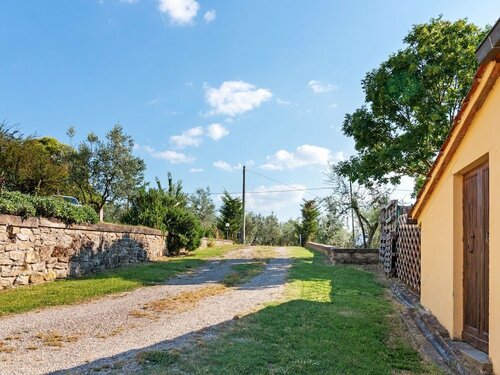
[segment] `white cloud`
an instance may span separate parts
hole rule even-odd
[[[170,141],[177,149],[182,149],[188,146],[199,146],[202,142],[202,138],[204,131],[202,127],[198,126],[185,131],[180,135],[170,136]]]
[[[242,170],[243,164],[241,163],[235,164],[237,165],[232,165],[227,162],[222,160],[219,160],[215,162],[214,161],[213,166],[216,168],[220,169],[224,171],[231,172],[238,170]],[[255,164],[253,160],[249,160],[244,164],[247,166],[251,166]]]
[[[297,147],[295,151],[290,152],[286,150],[279,150],[274,154],[267,157],[267,162],[259,167],[268,170],[275,170],[292,169],[305,166],[314,165],[326,166],[330,162],[338,161],[344,159],[343,152],[338,152],[333,155],[329,149],[312,145],[306,145],[308,144]]]
[[[204,18],[207,23],[210,23],[216,19],[217,14],[215,10],[214,9],[210,9],[204,14]]]
[[[207,127],[207,136],[211,138],[216,141],[228,135],[229,134],[229,130],[222,125],[218,123],[213,123]]]
[[[158,159],[166,160],[174,164],[181,163],[192,163],[195,159],[194,157],[187,155],[183,153],[170,150],[158,151],[152,147],[148,146],[141,146],[136,144],[134,147],[135,150],[142,150],[148,153],[152,157]]]
[[[207,103],[213,108],[209,113],[210,115],[221,114],[230,116],[234,116],[254,109],[258,107],[264,102],[270,99],[273,94],[269,89],[257,88],[252,84],[242,81],[224,81],[219,88],[212,88],[205,84],[205,96]]]
[[[326,93],[334,90],[337,89],[337,86],[333,84],[328,83],[324,83],[320,81],[316,80],[310,80],[308,83],[309,86],[314,93]]]
[[[188,171],[191,173],[200,173],[204,172],[204,170],[200,168],[192,168]]]
[[[338,107],[338,104],[336,103],[332,103],[328,106],[333,109],[334,109]]]
[[[215,162],[214,161],[213,166],[219,169],[227,171],[232,172],[233,169],[231,165],[228,163],[222,160],[219,160]]]
[[[120,0],[121,3],[132,4],[138,2],[138,0]]]
[[[261,186],[251,189],[253,192],[257,192],[257,194],[247,194],[247,205],[249,210],[264,214],[268,214],[279,211],[292,205],[299,205],[303,198],[306,191],[300,191],[300,189],[305,189],[305,186],[298,184],[294,184],[292,185],[283,185]],[[296,189],[299,191],[289,191]]]
[[[159,10],[163,13],[167,13],[172,23],[176,24],[183,25],[191,23],[196,16],[198,12],[200,6],[198,2],[194,0],[159,0]]]
[[[281,98],[276,98],[276,102],[280,105],[285,106],[290,106],[291,104],[291,102],[285,100],[279,99]]]
[[[148,104],[153,105],[158,104],[161,100],[163,98],[155,98],[153,99],[149,101],[148,100]]]

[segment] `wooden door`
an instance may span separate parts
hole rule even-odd
[[[483,351],[488,352],[489,288],[489,168],[486,164],[464,175],[464,200],[463,204],[464,216],[464,236],[463,240],[464,250],[464,319],[463,340]]]

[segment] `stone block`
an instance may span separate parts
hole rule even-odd
[[[29,264],[31,264],[39,262],[40,259],[38,255],[35,251],[31,250],[28,250],[25,255],[25,262]]]
[[[1,278],[0,279],[0,287],[4,288],[9,287],[11,287],[14,283],[15,278],[13,277],[3,277]]]
[[[44,277],[46,281],[52,281],[56,279],[57,277],[57,273],[55,271],[51,270],[48,271],[48,272],[44,274]]]
[[[25,250],[23,251],[29,250],[33,250],[34,248],[33,243],[29,241],[18,241],[17,244],[17,249],[20,250]]]
[[[56,258],[58,259],[58,262],[63,263],[68,263],[70,259],[69,256],[64,256]]]
[[[36,231],[40,231],[38,229],[22,228],[20,228],[20,230],[19,234],[22,234],[30,236]]]
[[[31,270],[32,270],[36,272],[44,272],[46,270],[46,266],[45,262],[38,262],[31,265]]]
[[[30,239],[30,235],[21,233],[17,233],[16,236],[19,241],[29,241]]]
[[[6,245],[5,246],[5,251],[8,252],[15,250],[19,249],[18,248],[18,245],[15,243],[10,243]]]
[[[25,253],[21,251],[11,251],[7,254],[9,254],[10,259],[14,261],[15,262],[22,262],[24,261]]]
[[[49,259],[52,253],[53,249],[51,246],[43,246],[39,248],[39,255],[41,260],[45,260]]]
[[[55,270],[56,278],[59,279],[67,278],[68,274],[67,270],[65,269],[57,269]],[[53,270],[52,272],[54,272]]]
[[[0,253],[0,266],[8,265],[12,265],[14,263],[12,259],[10,259],[9,253]]]
[[[7,277],[11,276],[12,268],[11,266],[0,266],[0,277]]]
[[[29,282],[33,284],[39,284],[44,282],[45,280],[45,275],[42,273],[32,273],[29,278]]]
[[[19,275],[15,278],[14,283],[16,285],[28,285],[29,283],[29,278],[31,278],[27,275]]]
[[[16,266],[12,266],[10,270],[10,274],[5,276],[12,276],[12,277],[21,275],[25,275],[29,273],[29,270],[23,265],[20,265]]]

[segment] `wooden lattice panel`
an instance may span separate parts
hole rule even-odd
[[[384,273],[389,276],[393,276],[395,270],[396,250],[397,228],[397,220],[400,209],[397,200],[392,200],[381,210],[380,217],[380,241],[379,260],[383,267]]]
[[[397,277],[416,293],[420,294],[421,261],[420,242],[420,230],[418,226],[419,225],[407,223],[407,215],[401,215],[398,220],[398,232],[395,272]]]

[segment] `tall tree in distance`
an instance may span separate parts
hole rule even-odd
[[[337,170],[341,175],[365,185],[375,182],[399,184],[401,176],[409,176],[416,179],[418,188],[421,184],[451,127],[462,102],[468,91],[477,67],[477,61],[474,53],[476,48],[486,34],[485,30],[463,19],[451,22],[438,17],[424,24],[414,25],[404,40],[406,47],[393,54],[377,68],[367,73],[362,83],[363,90],[365,94],[365,104],[353,113],[346,115],[343,125],[344,134],[354,139],[357,154],[349,159],[338,164]]]
[[[319,208],[316,199],[308,200],[304,199],[301,208],[301,221],[299,229],[299,232],[302,236],[302,242],[303,244],[307,242],[314,241],[319,227],[318,219],[320,215]]]
[[[217,230],[217,219],[215,209],[215,205],[211,196],[211,192],[209,187],[205,188],[207,189],[198,188],[195,193],[190,195],[188,199],[189,201],[189,206],[191,210],[199,219],[204,232],[204,236],[209,237],[215,237]]]
[[[220,214],[217,226],[220,231],[226,235],[227,232],[226,223],[229,223],[228,234],[229,239],[236,240],[238,239],[238,234],[241,229],[242,225],[242,216],[243,212],[241,199],[237,197],[233,198],[226,190],[222,198],[222,205],[220,209]]]
[[[145,165],[143,160],[133,155],[133,149],[134,143],[131,137],[125,134],[121,125],[117,124],[106,134],[106,140],[102,141],[93,133],[89,134],[86,141],[82,142],[71,158],[70,179],[78,188],[80,195],[84,202],[93,205],[100,214],[100,219],[103,219],[103,208],[106,203],[126,198],[143,185]]]
[[[375,242],[379,227],[379,216],[380,210],[388,201],[392,189],[385,185],[376,183],[365,186],[358,183],[353,183],[351,187],[348,179],[337,173],[335,166],[330,166],[330,170],[327,175],[327,182],[332,188],[332,194],[324,200],[327,213],[332,219],[336,218],[345,222],[353,212],[359,232],[356,236],[353,246],[357,245],[356,238],[361,238],[361,245],[365,248],[371,248],[375,246]]]

